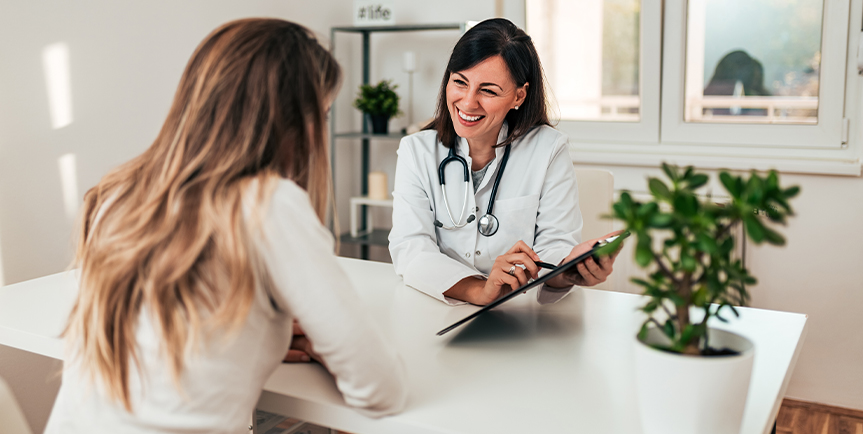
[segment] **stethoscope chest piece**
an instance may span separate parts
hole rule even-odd
[[[479,218],[478,225],[478,230],[482,235],[486,236],[490,236],[494,235],[497,231],[499,227],[499,220],[492,214],[486,214]]]

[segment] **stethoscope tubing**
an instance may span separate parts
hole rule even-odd
[[[507,164],[510,152],[510,145],[507,145],[505,149],[503,157],[502,157],[500,169],[493,185],[488,205],[486,215],[493,215],[492,212],[497,192],[502,174]]]
[[[441,162],[438,169],[439,179],[445,208],[453,226],[446,226],[436,218],[434,225],[440,228],[450,230],[465,227],[476,219],[476,214],[471,214],[463,224],[462,219],[468,207],[469,173],[467,162],[464,158],[455,153],[456,143],[449,150],[448,155]],[[452,162],[462,165],[464,178],[465,188],[462,211],[460,212],[458,222],[453,218],[449,204],[445,186],[445,171],[446,165]],[[495,234],[499,225],[498,219],[492,213],[495,199],[501,178],[509,157],[511,145],[507,145],[502,158],[500,168],[494,181],[486,213],[480,220],[478,227],[478,231],[482,235],[487,236],[491,236]],[[492,221],[494,224],[487,224]]]

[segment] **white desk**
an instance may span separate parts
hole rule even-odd
[[[267,382],[258,408],[360,434],[451,433],[641,433],[634,391],[633,339],[641,321],[636,309],[643,301],[640,296],[594,290],[577,290],[554,306],[537,306],[534,292],[520,296],[442,338],[434,333],[477,308],[473,306],[450,307],[403,285],[389,264],[345,259],[341,260],[368,307],[401,352],[407,366],[411,398],[403,414],[377,420],[366,418],[345,406],[331,378],[321,366],[312,364],[281,365]],[[742,434],[769,433],[786,389],[805,334],[806,315],[743,308],[740,320],[712,325],[742,333],[754,342],[756,351]],[[58,336],[77,292],[74,276],[63,273],[0,288],[0,344],[62,359],[62,344]]]

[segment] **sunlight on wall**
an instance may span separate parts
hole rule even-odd
[[[58,159],[58,163],[61,181],[61,185],[63,194],[64,207],[66,214],[69,219],[74,220],[77,214],[79,201],[78,196],[76,155],[70,153],[62,156]]]
[[[52,128],[59,129],[69,125],[73,122],[72,111],[71,84],[69,62],[69,51],[68,46],[64,41],[46,46],[42,52],[42,58],[46,84]]]

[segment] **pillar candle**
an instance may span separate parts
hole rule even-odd
[[[381,200],[389,199],[388,191],[387,174],[381,171],[376,171],[374,172],[370,172],[368,176],[369,196],[370,199]]]
[[[414,51],[406,51],[403,55],[403,70],[410,73],[416,71],[416,57]]]

